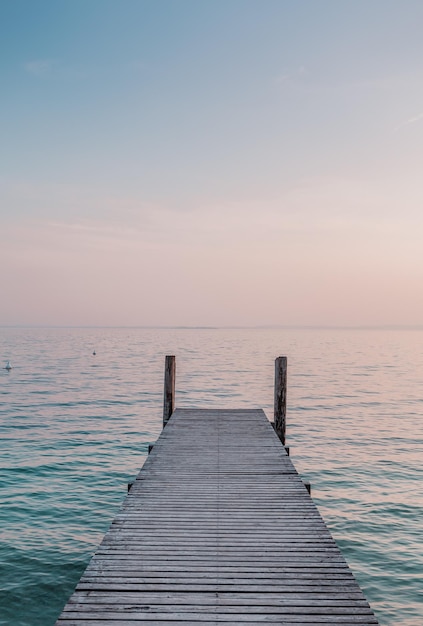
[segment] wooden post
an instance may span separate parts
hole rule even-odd
[[[286,398],[287,376],[287,357],[281,356],[275,359],[275,377],[274,400],[274,428],[282,443],[285,444],[286,424]]]
[[[175,402],[175,381],[176,363],[175,356],[171,356],[167,355],[165,361],[164,393],[163,422],[163,427],[165,427],[171,416],[174,410]]]

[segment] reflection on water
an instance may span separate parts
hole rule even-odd
[[[262,407],[272,416],[274,357],[285,353],[289,358],[287,442],[298,470],[312,483],[312,494],[383,625],[420,626],[423,622],[420,582],[423,560],[421,541],[423,512],[422,476],[423,428],[422,423],[423,331],[283,330],[27,329],[0,329],[0,364],[10,359],[15,369],[0,371],[1,468],[0,473],[1,577],[0,624],[11,626],[48,626],[53,623],[125,495],[127,482],[134,478],[145,457],[148,444],[159,435],[161,423],[164,354],[177,354],[177,405],[211,407]]]

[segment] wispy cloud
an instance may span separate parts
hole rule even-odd
[[[127,74],[141,74],[148,70],[148,64],[140,60],[131,61],[125,64],[113,63],[96,65],[90,64],[82,66],[74,65],[68,65],[57,59],[33,59],[23,64],[22,67],[25,72],[35,78],[44,79],[54,76],[56,78],[60,77],[69,80],[89,79],[94,76],[106,78],[111,75],[126,73]]]
[[[402,128],[403,128],[410,125],[420,121],[421,120],[423,120],[423,112],[422,112],[417,115],[412,117],[398,125],[394,130],[396,132]]]
[[[36,77],[43,78],[49,76],[52,72],[57,63],[55,60],[49,59],[39,59],[30,61],[24,64],[24,68],[26,72]]]
[[[296,69],[284,72],[274,78],[274,83],[276,86],[280,86],[284,84],[288,81],[298,79],[305,76],[308,72],[304,66],[301,66]]]

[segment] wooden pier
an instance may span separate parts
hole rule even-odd
[[[117,515],[55,626],[135,626],[148,623],[163,626],[178,623],[188,626],[228,623],[249,626],[267,623],[296,626],[315,624],[370,625],[378,622],[291,461],[280,439],[284,434],[284,408],[279,400],[287,394],[275,391],[276,428],[271,425],[262,410],[228,410],[176,409],[173,413],[172,384],[166,384],[165,397],[164,428]],[[286,384],[286,374],[286,361],[276,363],[276,386]],[[174,365],[166,370],[169,376],[174,376]]]

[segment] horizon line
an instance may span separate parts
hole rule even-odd
[[[369,324],[353,325],[311,325],[301,324],[275,325],[271,324],[267,325],[103,325],[81,324],[76,325],[64,324],[0,324],[0,328],[9,328],[48,329],[132,329],[181,330],[423,330],[423,324],[389,324],[373,325]]]

